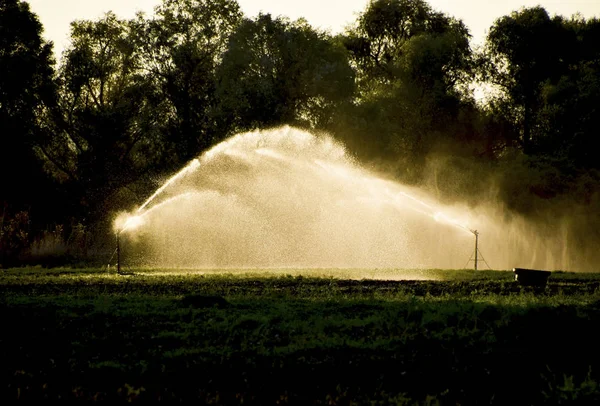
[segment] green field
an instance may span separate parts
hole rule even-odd
[[[192,401],[198,404],[409,404],[597,404],[600,400],[600,274],[553,273],[546,288],[537,291],[517,285],[511,272],[451,270],[257,270],[191,271],[131,270],[124,276],[105,270],[35,269],[0,270],[0,379],[0,405],[16,399],[38,403],[59,400],[118,402]]]

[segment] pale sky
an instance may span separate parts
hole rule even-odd
[[[541,5],[551,14],[570,16],[578,12],[587,18],[600,16],[600,0],[429,0],[428,2],[434,10],[441,11],[464,21],[473,36],[473,44],[482,44],[489,28],[496,19],[522,7]],[[55,43],[55,54],[59,55],[68,43],[69,29],[70,22],[76,19],[97,19],[108,11],[114,11],[119,17],[128,18],[134,16],[136,11],[143,11],[149,15],[161,0],[105,0],[101,1],[81,0],[29,0],[33,12],[37,14],[45,29],[45,37]],[[357,14],[366,8],[368,0],[237,0],[246,16],[253,17],[261,11],[270,13],[275,16],[280,15],[286,16],[293,20],[303,17],[313,26],[335,33],[342,32],[345,26],[355,20]]]

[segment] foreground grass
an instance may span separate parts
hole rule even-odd
[[[536,292],[518,287],[510,272],[434,271],[376,271],[391,279],[411,277],[424,280],[356,280],[361,270],[276,271],[170,272],[136,270],[126,277],[100,270],[68,270],[18,269],[0,272],[0,314],[4,323],[0,333],[0,401],[89,400],[112,402],[194,401],[198,403],[305,404],[536,404],[593,403],[600,400],[599,376],[600,356],[596,326],[600,320],[600,275],[553,274],[546,290]]]

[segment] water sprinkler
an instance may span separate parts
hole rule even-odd
[[[120,236],[121,232],[125,230],[125,228],[120,229],[122,230],[117,231],[115,235],[116,237],[116,248],[115,252],[113,255],[114,257],[115,253],[117,258],[116,257],[117,274],[120,275],[134,275],[134,273],[130,272],[123,272],[121,269],[121,257]],[[112,258],[111,256],[111,260],[112,262]]]
[[[479,233],[477,230],[473,230],[469,228],[468,230],[475,236],[475,248],[474,253],[469,259],[467,263],[471,261],[474,261],[474,270],[477,271],[478,267],[479,257],[481,257],[481,260],[486,264],[488,268],[490,268],[480,251],[478,247],[478,241]]]
[[[116,253],[116,257],[117,273],[121,274],[120,250],[120,232],[124,230],[121,229],[115,233],[116,241],[116,248],[111,257],[107,266],[109,269],[110,267],[113,259]]]
[[[116,245],[117,265],[117,273],[120,274],[121,272],[120,252],[120,232],[123,230],[120,230],[120,231],[116,233]]]
[[[477,271],[478,267],[478,240],[479,232],[476,230],[470,230],[475,236],[475,242],[474,261],[474,270]]]
[[[116,249],[109,262],[110,262],[116,253],[117,259],[117,272],[121,275],[120,252],[120,233],[129,229],[134,229],[143,224],[143,217],[149,210],[144,211],[145,208],[159,195],[171,184],[184,176],[189,172],[194,170],[200,166],[200,161],[197,159],[193,159],[185,168],[173,176],[151,195],[136,211],[137,215],[128,215],[120,229],[116,233]]]

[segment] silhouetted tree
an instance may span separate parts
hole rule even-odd
[[[167,109],[155,85],[140,67],[140,55],[134,41],[137,35],[131,22],[120,20],[112,13],[108,13],[102,19],[95,21],[77,21],[72,23],[71,44],[64,54],[58,80],[60,86],[57,108],[46,117],[53,134],[39,145],[39,152],[45,160],[47,170],[64,183],[68,189],[73,203],[72,210],[91,223],[104,217],[110,210],[129,205],[136,200],[134,196],[127,199],[123,194],[126,187],[132,190],[140,180],[161,170],[156,166],[163,158],[163,112]]]
[[[355,106],[341,116],[339,133],[344,135],[349,146],[363,157],[381,159],[388,162],[397,161],[399,173],[405,180],[418,180],[419,172],[425,157],[434,144],[462,136],[464,130],[456,125],[458,117],[464,109],[472,111],[474,107],[468,95],[467,86],[472,75],[473,63],[468,31],[462,22],[431,9],[423,0],[378,0],[369,3],[365,11],[359,15],[356,25],[347,32],[343,39],[359,78],[359,92],[357,96]]]
[[[543,7],[534,7],[514,12],[497,20],[489,31],[485,50],[484,77],[498,88],[499,94],[489,102],[497,119],[512,126],[518,149],[504,152],[498,172],[505,174],[500,182],[500,195],[510,208],[533,216],[547,211],[540,209],[552,202],[559,202],[562,207],[583,205],[585,211],[597,211],[600,206],[597,190],[600,185],[600,173],[595,148],[600,120],[596,111],[600,101],[600,25],[597,19],[586,20],[577,16],[569,19],[559,16],[550,17]],[[575,233],[594,233],[598,225],[592,222],[587,226],[580,225]]]
[[[486,51],[487,63],[484,70],[488,81],[499,87],[507,105],[505,111],[510,114],[520,131],[522,148],[526,153],[530,153],[535,142],[534,135],[537,131],[537,115],[543,103],[541,99],[544,83],[557,81],[570,63],[570,48],[574,43],[570,33],[566,30],[560,18],[552,19],[543,7],[534,7],[514,12],[497,20],[491,28],[486,41]]]
[[[600,128],[600,116],[598,112],[600,100],[600,22],[597,18],[588,20],[576,17],[570,20],[555,18],[562,26],[567,42],[563,39],[564,45],[560,63],[560,76],[553,80],[546,80],[541,88],[540,106],[536,119],[536,131],[532,132],[534,139],[535,154],[547,156],[559,161],[563,169],[570,171],[581,169],[600,169],[600,165],[595,149],[598,139],[598,128]],[[569,61],[566,66],[562,61]]]
[[[600,164],[594,152],[600,126],[600,22],[596,19],[552,17],[541,7],[522,9],[498,19],[491,28],[483,52],[475,57],[469,45],[470,33],[461,21],[436,11],[423,0],[372,0],[345,34],[334,37],[310,26],[306,21],[260,14],[255,19],[244,18],[236,0],[163,0],[151,18],[139,13],[133,20],[121,20],[111,13],[96,21],[74,21],[71,26],[71,41],[58,72],[54,73],[51,45],[41,40],[42,26],[24,1],[0,0],[0,170],[3,175],[0,196],[0,261],[5,263],[9,250],[13,258],[47,222],[67,222],[70,215],[87,224],[108,223],[112,211],[137,205],[160,183],[156,181],[236,131],[285,124],[330,131],[361,159],[383,163],[405,182],[433,182],[439,195],[448,200],[458,194],[476,203],[478,193],[490,178],[499,188],[497,195],[513,210],[534,215],[549,201],[569,196],[594,208],[600,207]],[[480,80],[496,86],[498,93],[485,105],[476,104],[469,89],[476,71]],[[443,157],[433,176],[424,175],[436,157]],[[45,195],[65,204],[48,204]],[[490,175],[485,177],[480,168],[488,168]]]
[[[345,35],[344,42],[351,55],[364,88],[368,89],[379,84],[390,84],[407,74],[417,80],[431,86],[435,80],[441,80],[449,88],[468,78],[464,76],[470,61],[469,34],[463,23],[439,12],[433,11],[427,3],[421,0],[378,0],[370,3],[367,8],[358,18],[356,25]]]
[[[354,86],[354,75],[343,50],[326,34],[313,29],[303,20],[292,22],[283,18],[274,18],[268,14],[260,14],[255,20],[245,19],[230,39],[227,51],[218,70],[218,93],[223,121],[235,131],[257,127],[284,124],[292,124],[317,128],[326,128],[330,123],[333,113],[337,106],[349,101],[353,94]]]
[[[44,131],[39,122],[40,113],[52,103],[54,90],[53,81],[53,73],[52,44],[44,42],[42,38],[42,26],[35,15],[30,10],[28,3],[16,0],[0,0],[0,176],[2,180],[0,184],[0,265],[10,266],[38,229],[30,223],[33,218],[41,224],[48,220],[47,216],[53,209],[52,200],[48,196],[52,190],[52,185],[44,174],[34,152],[34,147]]]
[[[161,117],[167,126],[165,135],[173,152],[171,167],[178,167],[204,150],[223,139],[227,134],[217,121],[217,108],[215,71],[225,50],[229,36],[237,26],[242,16],[236,0],[165,0],[155,10],[156,17],[145,21],[141,15],[137,20],[138,30],[137,46],[143,54],[143,66],[151,75],[153,83],[157,85],[163,97],[169,104],[169,112]]]
[[[30,11],[28,3],[15,0],[1,0],[0,5],[0,132],[1,136],[0,159],[0,169],[3,180],[0,190],[0,206],[9,201],[16,203],[30,203],[36,194],[34,186],[43,181],[42,172],[33,152],[33,147],[40,136],[41,130],[38,124],[39,112],[52,101],[54,88],[52,79],[53,73],[52,44],[44,42],[42,38],[42,26],[35,15]]]

